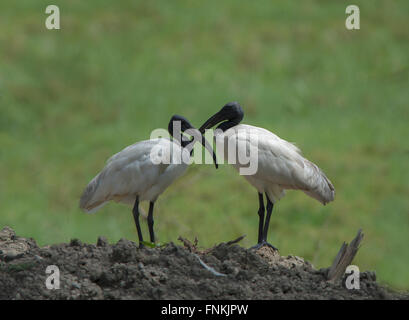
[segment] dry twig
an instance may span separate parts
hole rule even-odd
[[[194,242],[195,243],[193,243],[187,239],[184,238],[180,236],[179,235],[178,240],[182,242],[185,248],[186,248],[191,252],[195,252],[199,251],[197,249],[198,240],[196,236]]]
[[[189,250],[190,252],[202,254],[206,254],[210,252],[221,245],[232,245],[237,243],[247,236],[246,235],[242,235],[236,239],[216,245],[210,248],[203,250],[199,250],[198,247],[198,241],[197,237],[195,237],[194,243],[180,236],[179,235],[178,240],[182,242],[185,248]]]
[[[341,247],[337,255],[328,271],[327,277],[328,281],[333,282],[340,280],[343,276],[347,267],[350,265],[356,254],[359,248],[359,246],[363,238],[364,234],[362,233],[362,229],[359,229],[357,234],[355,238],[351,242],[349,245],[344,242]]]
[[[227,242],[226,245],[231,245],[237,243],[246,237],[246,235],[243,235],[237,238],[238,239],[232,240]]]

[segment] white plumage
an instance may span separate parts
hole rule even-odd
[[[250,161],[257,161],[258,169],[254,175],[244,175],[248,182],[256,188],[259,193],[266,193],[269,197],[271,201],[275,202],[285,195],[285,189],[297,189],[302,191],[324,204],[334,200],[335,190],[331,182],[317,166],[302,156],[300,151],[294,144],[282,139],[273,133],[265,129],[249,125],[239,124],[229,129],[223,133],[216,134],[216,148],[219,145],[224,145],[224,157],[228,160],[228,148],[229,142],[235,144],[239,148],[245,147],[247,151],[252,147],[256,148],[259,152],[252,154],[250,151]],[[233,166],[238,170],[247,166],[247,164],[242,164],[237,160]],[[237,152],[245,152],[242,149]],[[221,144],[221,139],[225,142]],[[222,151],[217,149],[218,152]]]
[[[200,142],[212,155],[217,169],[216,157],[211,147],[199,132],[182,116],[174,115],[169,122],[168,131],[177,141],[165,138],[161,138],[142,141],[127,147],[110,158],[101,172],[94,177],[85,189],[80,199],[80,208],[87,212],[94,212],[111,200],[128,204],[133,204],[133,214],[141,248],[143,244],[143,237],[139,221],[139,201],[150,201],[149,213],[147,219],[151,242],[155,242],[153,214],[154,204],[159,195],[176,179],[185,172],[190,161],[191,152],[196,141]],[[192,135],[192,140],[183,139],[182,131]]]
[[[250,184],[258,190],[259,208],[258,212],[259,218],[258,243],[255,248],[265,245],[275,248],[267,242],[268,227],[274,203],[285,195],[285,189],[301,190],[311,197],[324,204],[334,200],[335,190],[331,182],[316,165],[303,157],[299,149],[293,144],[282,139],[273,133],[265,129],[240,123],[245,114],[238,102],[232,102],[225,105],[222,109],[207,120],[199,129],[202,134],[206,130],[218,124],[215,132],[216,148],[239,172],[245,168],[248,172],[244,176]],[[267,206],[265,210],[263,194],[267,197]],[[264,220],[265,212],[267,208],[267,214]]]
[[[189,158],[190,154],[186,148],[182,148],[179,144],[168,139],[162,138],[142,141],[129,146],[111,157],[101,172],[93,178],[86,188],[80,200],[80,207],[89,213],[94,212],[111,200],[133,205],[138,195],[139,201],[156,201],[157,197],[177,178],[184,174],[187,168],[187,164],[181,161],[175,161],[169,164],[154,164],[151,159],[150,155],[154,148],[160,148],[165,152],[170,152],[169,159],[177,159],[183,156]],[[175,158],[174,153],[180,154]]]

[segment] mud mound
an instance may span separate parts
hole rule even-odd
[[[26,239],[16,236],[12,229],[6,227],[0,233],[0,299],[399,299],[407,296],[391,292],[377,284],[374,273],[370,272],[361,273],[360,290],[348,290],[340,284],[332,284],[326,281],[326,270],[317,270],[310,264],[301,258],[293,256],[283,257],[265,246],[257,252],[243,248],[236,244],[231,245],[223,243],[204,252],[171,243],[162,248],[147,249],[139,249],[136,243],[122,239],[112,246],[103,238],[99,238],[96,244],[85,244],[73,239],[68,245],[64,243],[45,247],[38,247],[33,239]],[[45,269],[50,265],[58,266],[60,274],[60,289],[48,290],[45,283],[48,276]]]

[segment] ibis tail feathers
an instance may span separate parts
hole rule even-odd
[[[320,168],[310,161],[306,160],[306,163],[311,173],[309,181],[310,188],[307,190],[303,190],[307,195],[319,201],[324,205],[334,200],[335,194],[335,188],[331,182]]]
[[[95,195],[99,185],[100,181],[100,174],[97,175],[97,176],[92,179],[85,189],[80,199],[79,207],[85,211],[87,213],[93,213],[95,212],[107,203],[107,201],[102,200],[94,199],[94,195]]]

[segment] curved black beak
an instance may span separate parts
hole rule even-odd
[[[223,106],[220,111],[219,111],[208,119],[198,130],[204,135],[205,130],[211,128],[216,125],[223,121],[217,128],[224,130],[239,124],[244,117],[244,113],[242,108],[238,102],[230,102]]]
[[[212,116],[204,123],[202,125],[199,129],[200,133],[203,134],[204,134],[205,130],[208,129],[209,129],[221,122],[229,119],[228,117],[223,110],[221,110]]]
[[[212,147],[204,137],[198,129],[194,128],[186,118],[182,116],[178,115],[173,115],[169,123],[168,128],[170,135],[177,139],[181,143],[182,147],[187,148],[191,154],[193,149],[194,143],[199,141],[208,151],[212,155],[213,159],[216,169],[218,169],[218,165],[216,155]],[[190,141],[185,139],[183,142],[184,135],[183,137],[183,132],[185,132],[193,137]],[[176,125],[179,124],[179,126]]]
[[[212,154],[214,165],[215,163],[215,168],[218,169],[218,165],[216,155],[213,149],[206,139],[205,138],[200,132],[199,130],[193,127],[192,126],[189,130],[189,134],[191,134],[194,138],[188,145],[187,147],[190,149],[193,149],[193,144],[191,147],[190,145],[195,143],[196,141],[200,141],[201,144],[207,149],[210,154]]]

